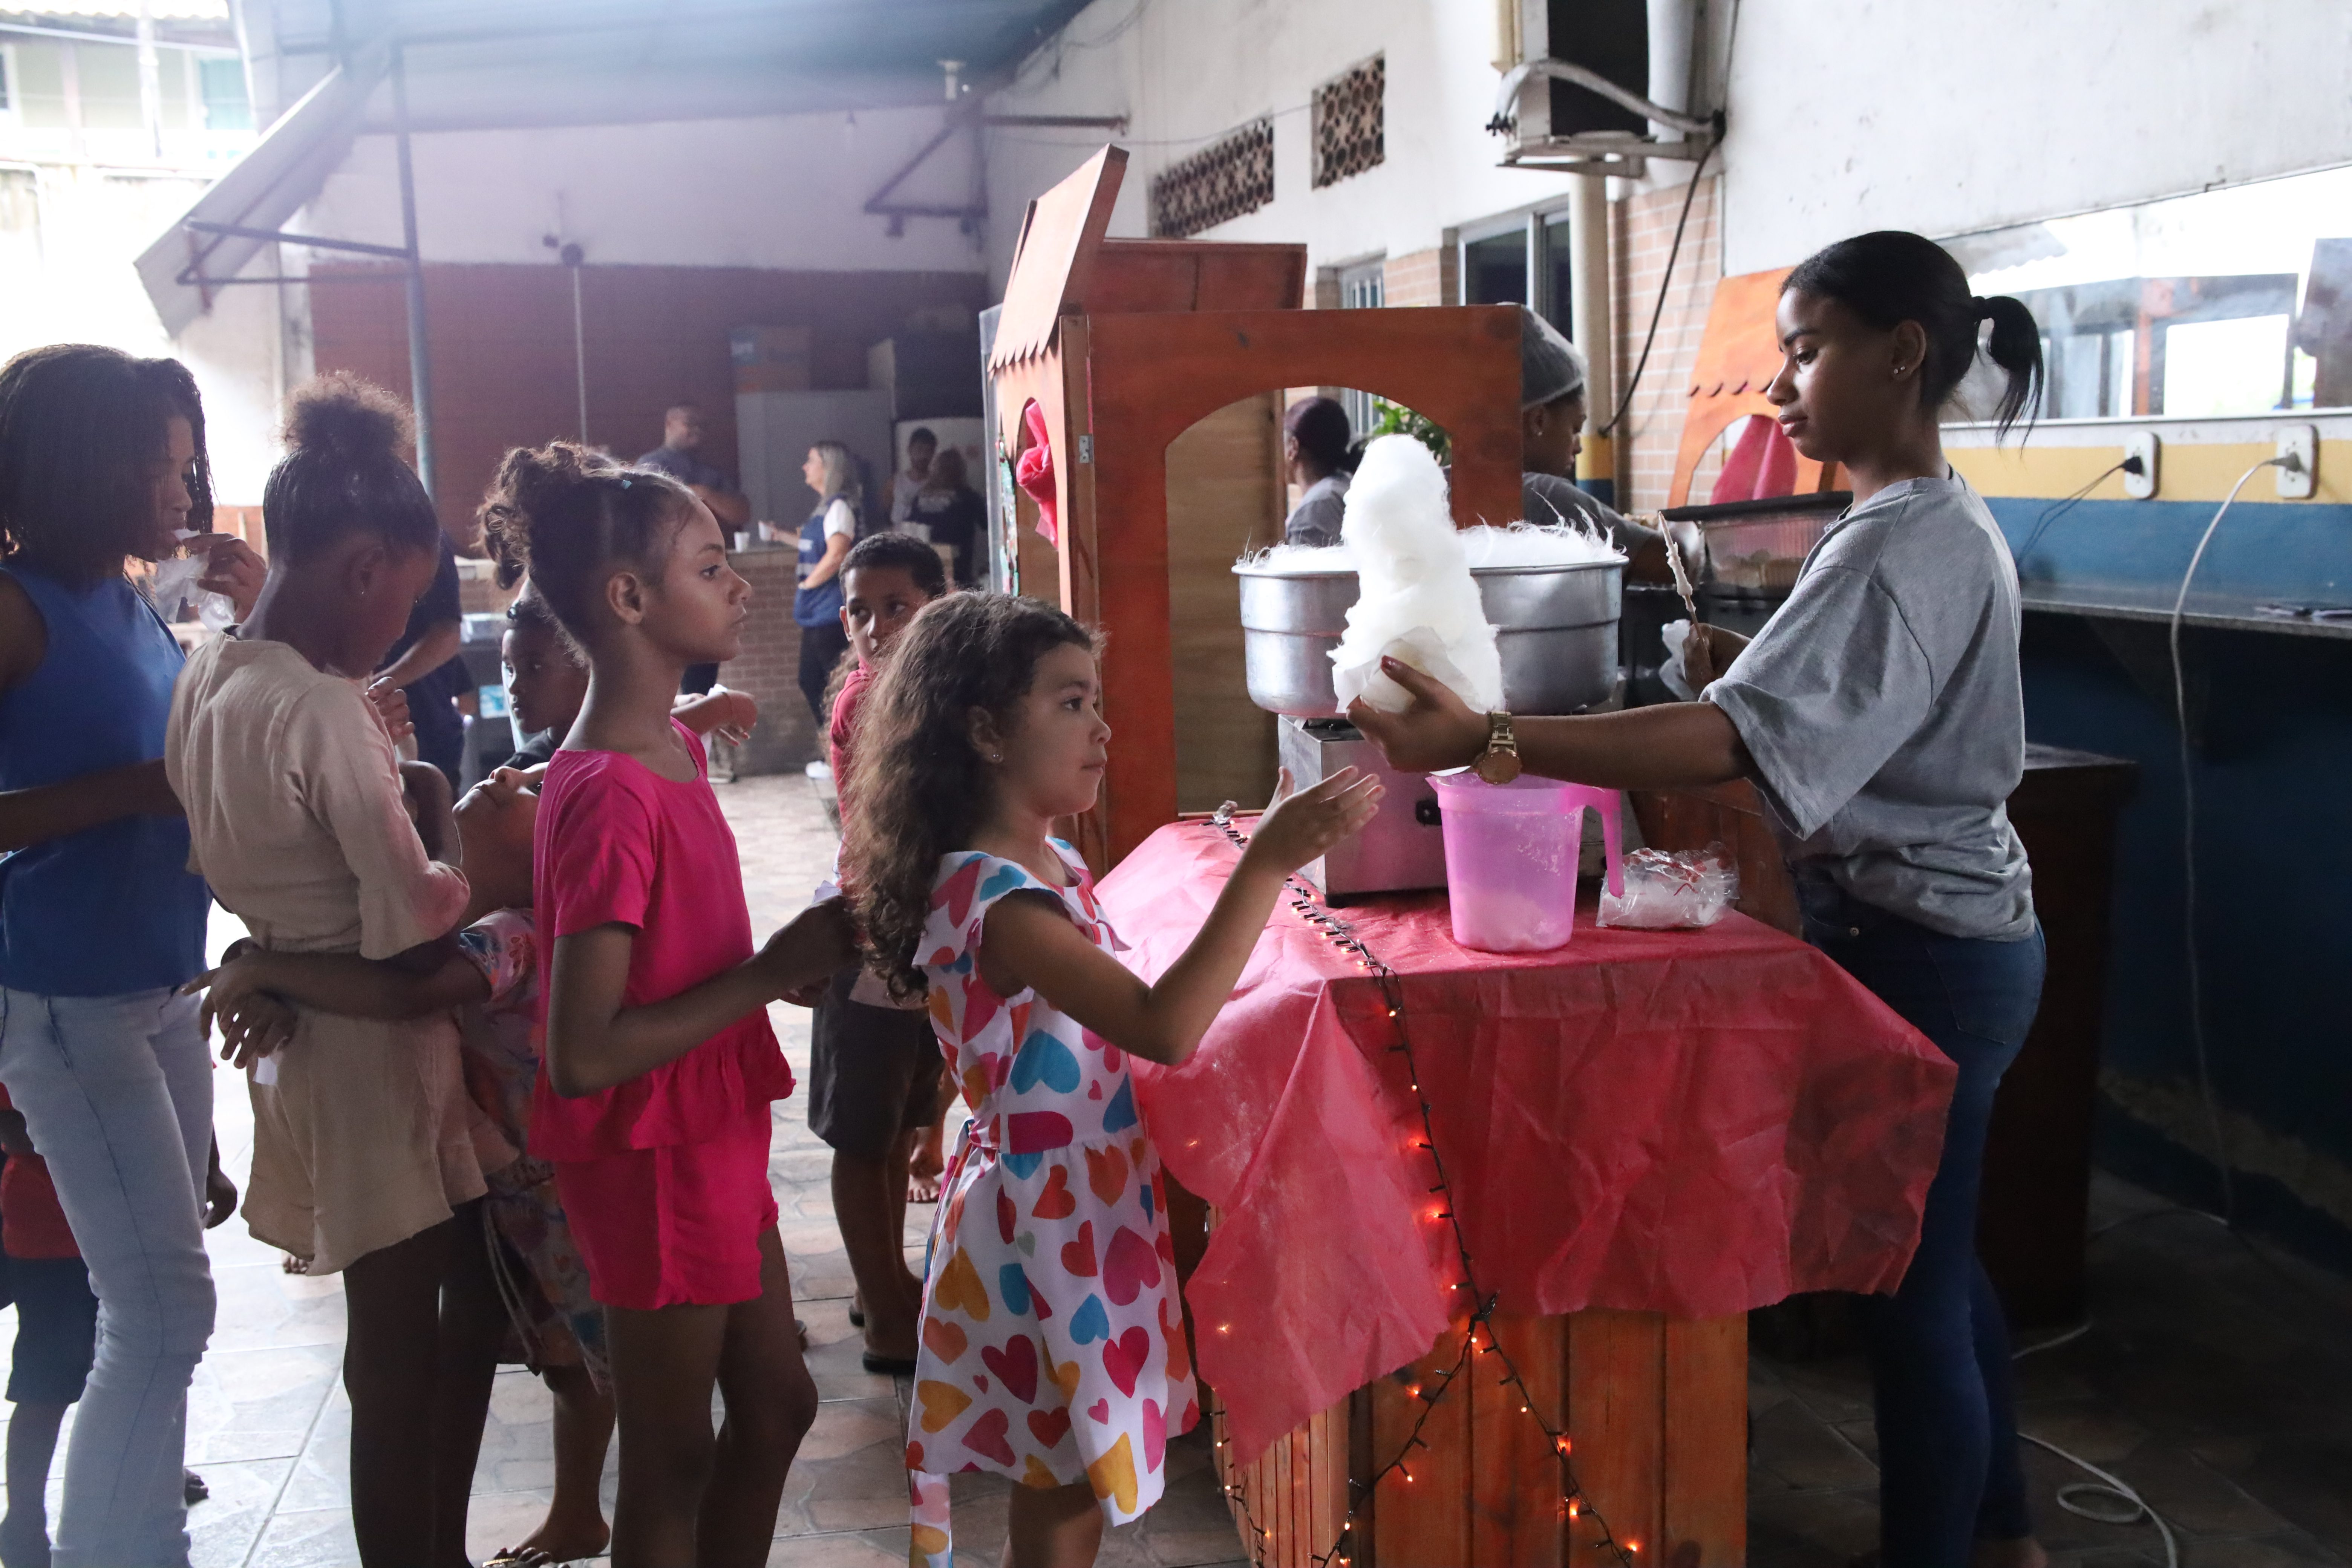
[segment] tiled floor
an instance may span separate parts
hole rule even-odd
[[[190,1411],[189,1460],[211,1485],[212,1498],[189,1513],[196,1564],[270,1568],[337,1568],[357,1563],[347,1503],[349,1408],[338,1378],[345,1321],[340,1280],[284,1275],[278,1254],[252,1240],[235,1218],[209,1237],[221,1304],[212,1347],[198,1372]],[[798,1096],[779,1105],[771,1168],[798,1310],[811,1330],[810,1363],[823,1403],[790,1479],[769,1563],[783,1568],[843,1568],[905,1563],[908,1539],[903,1460],[907,1387],[861,1370],[859,1336],[845,1317],[853,1284],[831,1212],[828,1151],[808,1132]],[[763,933],[796,912],[832,862],[835,841],[803,779],[761,778],[717,788],[740,839],[754,928]],[[550,1398],[535,1377],[515,1369],[500,1374],[477,1478],[468,1539],[477,1559],[524,1537],[541,1519],[551,1482]],[[1113,1533],[1101,1558],[1107,1568],[1161,1568],[1231,1562],[1239,1552],[1200,1442],[1171,1443],[1169,1495],[1142,1522]],[[1003,1538],[1003,1482],[972,1477],[957,1484],[958,1562],[994,1564]],[[240,1084],[223,1073],[216,1120],[226,1164],[241,1180],[250,1156],[251,1121]],[[774,1014],[790,1060],[804,1075],[808,1045],[805,1011],[779,1005]],[[909,1212],[910,1256],[918,1261],[930,1208]],[[0,1347],[14,1340],[13,1311],[0,1310]],[[216,916],[215,947],[236,934],[235,923]],[[608,1460],[604,1496],[609,1509],[614,1474]]]
[[[2184,1568],[2262,1568],[2352,1563],[2352,1284],[2263,1247],[2258,1256],[2213,1223],[2168,1211],[2146,1194],[2102,1177],[2095,1189],[2093,1226],[2118,1226],[2091,1243],[2090,1332],[2018,1363],[2021,1429],[2105,1469],[2138,1491],[2175,1531]],[[1751,1362],[1750,1564],[1755,1568],[1838,1568],[1876,1542],[1875,1474],[1868,1384],[1857,1357],[1788,1365],[1757,1356]],[[2167,1563],[2165,1545],[2152,1523],[2098,1524],[2062,1510],[2056,1489],[2095,1479],[2031,1443],[2024,1452],[2037,1531],[2060,1568],[2142,1568]],[[2110,1499],[2090,1499],[2094,1511],[2129,1511]],[[2027,1333],[2027,1346],[2053,1336]]]
[[[2352,1285],[2273,1255],[2265,1263],[2209,1223],[2178,1216],[2133,1219],[2093,1243],[2093,1331],[2021,1363],[2023,1426],[2136,1485],[2179,1531],[2186,1568],[2352,1567]],[[235,1221],[212,1234],[220,1324],[191,1400],[190,1456],[213,1491],[190,1515],[197,1563],[303,1568],[356,1563],[345,1500],[349,1411],[338,1378],[344,1318],[339,1280],[293,1278]],[[812,1331],[811,1363],[824,1402],[787,1489],[770,1563],[806,1568],[904,1563],[907,1539],[901,1461],[907,1388],[863,1372],[845,1310],[852,1284],[830,1211],[826,1151],[807,1133],[797,1098],[780,1108],[772,1168],[799,1307]],[[1752,1369],[1751,1563],[1757,1568],[1836,1568],[1874,1542],[1875,1506],[1867,1385],[1855,1358],[1780,1364],[1759,1355]],[[767,931],[795,910],[832,859],[833,839],[802,780],[766,778],[719,788],[740,840],[755,931]],[[551,1480],[549,1399],[534,1377],[518,1371],[501,1374],[478,1477],[469,1542],[479,1557],[536,1526]],[[1160,1508],[1106,1543],[1105,1568],[1233,1563],[1238,1545],[1198,1441],[1171,1445],[1171,1489]],[[2167,1561],[2154,1528],[2095,1524],[2059,1510],[2053,1493],[2083,1476],[2046,1452],[2028,1449],[2039,1527],[2061,1568],[2143,1568]],[[994,1563],[1003,1539],[1004,1482],[968,1476],[956,1482],[959,1562]],[[225,1161],[236,1173],[249,1158],[250,1123],[241,1091],[225,1076],[218,1121]],[[2126,1220],[2158,1206],[2130,1188],[2101,1183],[2096,1222]],[[778,1007],[779,1028],[797,1069],[807,1061],[806,1014]],[[910,1214],[910,1245],[919,1248],[929,1209]],[[0,1310],[0,1345],[13,1336],[12,1314]]]

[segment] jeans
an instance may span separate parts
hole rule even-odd
[[[214,1325],[215,1298],[204,1244],[200,1206],[211,1139],[212,1075],[195,999],[160,990],[108,997],[53,997],[0,988],[0,1076],[48,1168],[100,1304],[95,1359],[70,1439],[53,1559],[58,1568],[143,1568],[188,1563],[183,1468],[188,1386]]]
[[[2013,1540],[2032,1533],[2016,1433],[2011,1352],[2006,1320],[1975,1250],[1979,1184],[1993,1100],[2000,1077],[2020,1050],[2038,1008],[2046,963],[2042,933],[2009,942],[1947,936],[1858,902],[1820,880],[1800,877],[1806,937],[1926,1037],[1959,1068],[1939,1164],[1927,1193],[1918,1248],[1895,1293],[1862,1299],[1862,1316],[1873,1375],[1881,1480],[1881,1555],[1885,1568],[1965,1568],[1977,1540]]]

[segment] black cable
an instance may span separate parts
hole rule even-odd
[[[2138,471],[2131,467],[2138,460],[2132,457],[2126,457],[2096,476],[2074,491],[2046,507],[2037,519],[2023,542],[2013,553],[2014,560],[2021,564],[2052,522],[2088,495],[2093,489],[2118,471]]]
[[[1641,354],[1613,416],[1594,434],[1601,437],[1612,437],[1626,415],[1649,360],[1672,282],[1687,221],[1706,165],[1720,143],[1719,134],[1704,151],[1693,171],[1678,220]]]

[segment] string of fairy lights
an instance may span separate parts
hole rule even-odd
[[[1494,1328],[1497,1297],[1478,1288],[1472,1258],[1434,1134],[1432,1105],[1422,1090],[1417,1060],[1404,1011],[1402,977],[1355,935],[1354,928],[1324,906],[1312,887],[1295,876],[1286,880],[1286,899],[1293,911],[1374,980],[1397,1036],[1389,1051],[1402,1056],[1418,1110],[1422,1135],[1416,1146],[1430,1158],[1436,1180],[1429,1190],[1440,1205],[1429,1217],[1447,1222],[1463,1276],[1452,1289],[1468,1294],[1472,1302],[1459,1355],[1448,1369],[1407,1391],[1421,1403],[1414,1422],[1392,1457],[1367,1480],[1349,1479],[1349,1504],[1332,1545],[1309,1560],[1319,1568],[1349,1568],[1355,1548],[1352,1540],[1359,1516],[1391,1473],[1413,1481],[1408,1462],[1415,1450],[1428,1447],[1421,1433],[1453,1386],[1484,1357],[1499,1357],[1501,1371],[1497,1386],[1517,1394],[1523,1411],[1543,1432],[1559,1469],[1560,1515],[1571,1523],[1589,1520],[1598,1553],[1625,1568],[1633,1568],[1638,1541],[1617,1542],[1604,1518],[1584,1498],[1571,1461],[1571,1441],[1566,1433],[1553,1427]],[[1256,1522],[1245,1489],[1229,1480],[1223,1489],[1242,1518],[1253,1563],[1262,1568],[1272,1532]],[[1245,847],[1250,838],[1232,824],[1234,806],[1229,802],[1209,822],[1237,847]]]

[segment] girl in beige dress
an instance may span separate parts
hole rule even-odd
[[[190,659],[175,691],[165,754],[171,784],[188,809],[194,865],[264,950],[351,953],[425,973],[455,957],[448,936],[469,917],[445,786],[415,769],[423,805],[414,822],[391,732],[363,688],[437,566],[440,531],[429,499],[400,456],[406,412],[377,388],[334,377],[297,394],[288,428],[289,448],[264,493],[269,575],[255,610],[237,633],[210,642]],[[350,1328],[343,1376],[352,1407],[351,1492],[361,1559],[371,1568],[462,1568],[465,1508],[503,1321],[487,1265],[478,1203],[486,1190],[461,1079],[457,1027],[446,1011],[396,1023],[299,1009],[287,1042],[249,1067],[257,1142],[245,1215],[257,1238],[309,1259],[312,1275],[343,1272]]]

